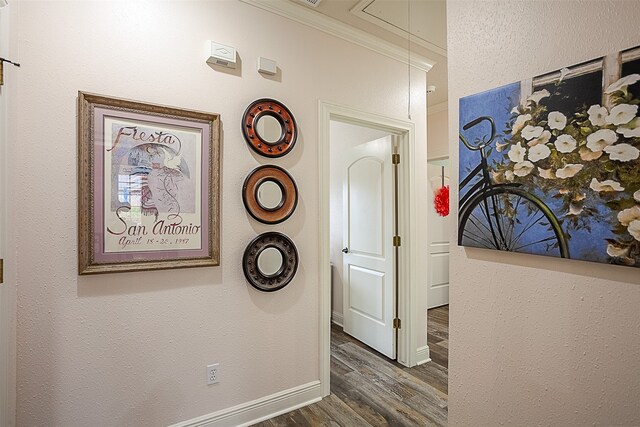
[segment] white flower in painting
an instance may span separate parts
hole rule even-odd
[[[526,139],[527,140],[531,140],[531,139],[540,137],[542,134],[544,129],[543,128],[539,126],[534,126],[528,125],[523,128],[521,133],[522,137]]]
[[[551,154],[551,150],[544,144],[539,144],[529,149],[528,159],[532,162],[536,162],[540,160],[545,159]]]
[[[576,175],[579,171],[583,169],[584,166],[581,164],[567,164],[566,166],[556,171],[556,177],[563,179],[570,178]]]
[[[602,151],[606,147],[613,144],[618,140],[618,136],[613,130],[607,129],[602,129],[587,135],[587,142],[586,146],[593,152]]]
[[[603,151],[609,154],[609,158],[612,160],[616,160],[618,161],[625,162],[637,159],[640,155],[640,151],[635,147],[631,145],[626,143],[607,146]]]
[[[569,209],[568,215],[572,215],[575,216],[579,215],[583,212],[583,208],[582,206],[571,203]]]
[[[584,200],[586,197],[586,193],[581,193],[583,194],[576,194],[572,200],[578,202]]]
[[[502,152],[504,149],[506,147],[510,145],[509,143],[496,143],[496,149],[498,152]]]
[[[586,161],[590,161],[595,160],[601,157],[603,153],[602,151],[592,151],[588,148],[582,147],[579,151],[580,156],[582,160]]]
[[[516,119],[513,125],[511,134],[514,135],[522,129],[526,123],[527,122],[532,119],[532,118],[531,114],[527,114],[523,115],[519,115]]]
[[[556,177],[554,173],[551,169],[546,169],[538,168],[538,170],[539,176],[545,179],[555,179]]]
[[[542,99],[550,96],[550,94],[548,90],[544,89],[543,90],[537,91],[535,92],[527,98],[527,102],[532,102],[539,103]]]
[[[559,111],[555,111],[548,114],[548,122],[549,128],[553,129],[562,130],[566,127],[567,121],[567,117]]]
[[[515,176],[513,171],[509,170],[508,169],[505,173],[505,179],[510,182],[511,182],[514,180]]]
[[[627,76],[623,77],[606,88],[604,92],[606,94],[610,94],[616,91],[620,90],[624,90],[630,85],[634,84],[640,80],[640,74],[632,74]]]
[[[571,135],[563,134],[558,137],[555,142],[555,146],[557,150],[562,153],[570,153],[574,151],[577,147],[577,143],[575,139]]]
[[[518,176],[523,177],[527,175],[533,170],[535,166],[531,162],[527,161],[523,161],[514,165],[514,169],[513,173]]]
[[[616,131],[624,136],[624,137],[629,138],[640,137],[640,117],[636,117],[626,124],[618,127]]]
[[[510,112],[512,114],[519,114],[519,106],[517,105],[513,107]]]
[[[526,148],[523,147],[519,141],[518,143],[511,148],[508,154],[508,156],[512,162],[517,163],[524,161],[525,156],[526,152]]]
[[[607,254],[612,257],[618,257],[627,256],[629,251],[629,247],[623,247],[609,243],[607,247]]]
[[[632,207],[621,211],[617,214],[617,218],[620,223],[624,226],[628,226],[631,222],[640,219],[640,205],[636,205]]]
[[[630,224],[627,230],[636,240],[640,241],[640,220],[635,220],[630,223]]]
[[[602,126],[606,125],[606,118],[609,112],[606,107],[602,107],[598,104],[590,106],[591,107],[586,111],[589,115],[589,121],[595,126]]]
[[[619,104],[612,108],[610,114],[606,118],[606,123],[616,125],[622,125],[627,123],[633,119],[636,115],[638,110],[638,106],[629,104]]]
[[[566,189],[559,189],[558,192],[560,194],[565,195],[570,193],[570,190]]]
[[[530,147],[532,147],[539,144],[545,144],[549,141],[551,137],[551,133],[547,130],[544,130],[540,136],[528,142],[527,145]]]
[[[637,190],[633,195],[634,199],[638,202],[640,202],[640,190]]]
[[[590,188],[595,191],[600,192],[624,191],[624,187],[621,186],[618,182],[611,180],[606,180],[599,182],[596,178],[592,178],[590,184]]]

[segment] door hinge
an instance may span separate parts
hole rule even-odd
[[[399,164],[400,162],[400,154],[396,153],[392,154],[392,163],[395,164]]]
[[[393,246],[396,247],[400,247],[401,245],[401,240],[400,236],[394,236],[393,239]]]
[[[394,318],[393,321],[393,328],[396,329],[400,329],[401,327],[401,320],[398,318]]]

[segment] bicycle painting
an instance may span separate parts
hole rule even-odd
[[[460,99],[458,245],[640,267],[640,114],[640,47],[612,53],[609,60],[604,57],[533,78]]]

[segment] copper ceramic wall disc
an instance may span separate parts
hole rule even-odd
[[[283,169],[277,166],[271,165],[264,165],[253,170],[246,178],[242,189],[243,202],[248,213],[256,220],[266,224],[275,224],[283,222],[291,216],[296,209],[298,198],[298,193],[296,184],[292,177]],[[281,193],[281,199],[271,204],[260,200],[260,195],[263,184],[266,187],[275,188],[276,193],[279,189]]]
[[[297,126],[294,117],[287,107],[275,100],[267,98],[263,98],[255,101],[249,105],[244,114],[242,120],[242,127],[243,135],[248,145],[256,152],[266,157],[275,158],[283,156],[293,149],[297,139]],[[279,124],[279,137],[272,139],[260,134],[259,127],[260,120],[266,117],[276,119],[272,122]]]

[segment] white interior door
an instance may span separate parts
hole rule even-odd
[[[428,309],[448,304],[449,300],[449,232],[452,213],[445,217],[440,216],[435,210],[434,201],[435,191],[442,186],[444,177],[444,185],[449,185],[449,171],[448,160],[429,161],[427,170],[430,190],[427,231],[428,241],[428,282],[427,303]]]
[[[344,331],[390,358],[396,358],[395,333],[393,327],[395,303],[393,228],[394,205],[392,159],[392,137],[387,137],[359,145],[349,151],[345,157],[344,178],[344,221],[343,292]]]

